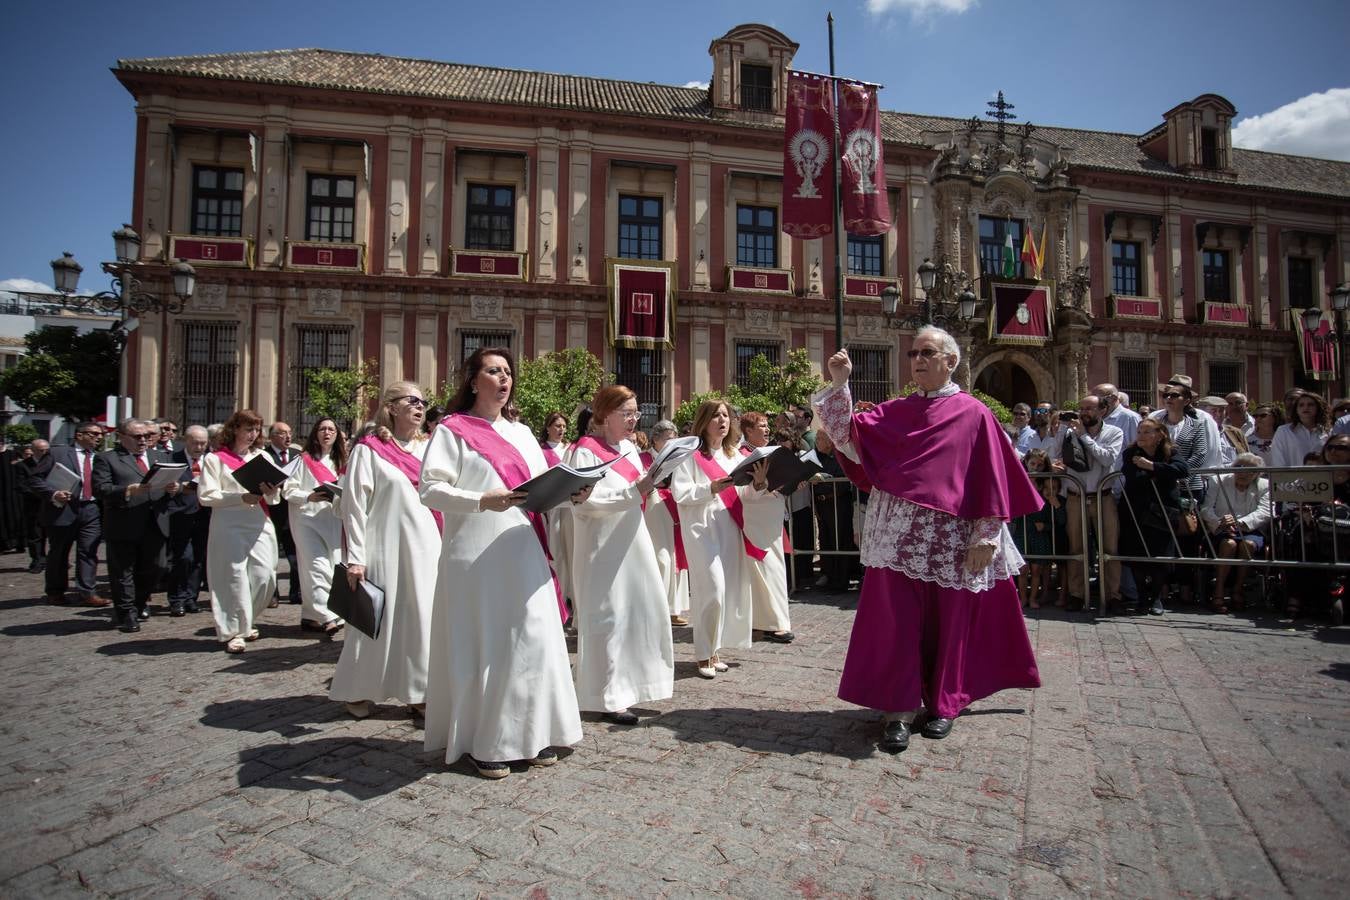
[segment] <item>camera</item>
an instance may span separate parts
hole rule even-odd
[[[1064,411],[1060,413],[1060,420],[1074,420],[1078,419],[1078,413],[1071,411]]]

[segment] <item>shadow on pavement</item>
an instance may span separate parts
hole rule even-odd
[[[60,619],[52,621],[7,626],[0,630],[2,634],[15,637],[36,636],[65,636],[98,631],[108,632],[112,630],[107,615],[94,619],[88,618]]]
[[[300,792],[309,791],[339,792],[361,801],[386,795],[420,779],[433,769],[420,759],[422,744],[420,740],[399,741],[370,738],[323,738],[316,740],[263,745],[241,751],[238,782],[241,787],[254,786]]]
[[[807,711],[737,708],[676,709],[645,721],[644,726],[665,728],[672,731],[679,740],[697,743],[725,743],[753,751],[790,755],[809,753],[827,753],[855,760],[871,757],[875,751],[880,732],[877,714],[867,710]]]
[[[845,592],[832,592],[821,589],[800,589],[790,594],[790,602],[794,604],[806,604],[820,606],[829,606],[843,610],[856,608],[859,598],[859,591],[855,589]]]
[[[1323,669],[1320,673],[1339,680],[1350,681],[1350,663],[1334,662],[1329,664],[1327,668]]]
[[[348,717],[343,705],[319,694],[259,699],[241,699],[207,704],[200,724],[215,728],[262,733],[272,732],[284,738],[291,739],[321,732],[312,726]],[[406,710],[396,705],[377,706],[371,719],[409,720]]]
[[[30,607],[47,605],[44,597],[39,596],[30,598],[17,598],[0,601],[0,610],[10,610]]]

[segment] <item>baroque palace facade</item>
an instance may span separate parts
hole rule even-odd
[[[321,50],[296,50],[118,61],[114,74],[137,101],[133,226],[143,237],[139,278],[168,292],[168,263],[185,258],[198,269],[198,293],[181,315],[144,318],[127,347],[135,408],[194,422],[219,421],[240,406],[293,421],[303,432],[307,371],[374,359],[384,384],[407,377],[436,390],[476,346],[501,343],[530,356],[565,347],[586,347],[640,396],[648,422],[690,395],[742,379],[758,352],[780,362],[791,348],[805,348],[817,366],[834,350],[834,241],[791,239],[780,227],[786,72],[798,46],[772,28],[751,23],[711,41],[711,87],[697,89]],[[859,395],[878,400],[901,390],[912,331],[897,324],[923,296],[917,272],[925,258],[974,276],[982,303],[960,335],[968,356],[961,377],[1005,401],[1072,398],[1099,381],[1114,381],[1140,402],[1155,402],[1155,382],[1184,371],[1205,394],[1242,389],[1254,398],[1277,398],[1297,382],[1330,394],[1343,391],[1336,355],[1312,352],[1335,344],[1327,292],[1350,277],[1350,164],[1231,148],[1232,104],[1209,93],[1168,110],[1155,130],[1136,135],[882,112],[885,169],[893,227],[881,237],[848,238],[844,320]],[[616,346],[612,338],[617,271],[647,267],[667,272],[671,340],[655,346]],[[1045,246],[1043,270],[1004,277],[1000,255],[1009,232],[1019,252],[1026,231]],[[1322,335],[1303,334],[1297,313],[1310,304],[1326,308]],[[901,292],[899,316],[885,316],[878,295],[891,284]]]

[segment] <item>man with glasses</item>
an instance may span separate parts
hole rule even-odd
[[[81,603],[94,607],[107,607],[110,601],[94,592],[99,545],[103,537],[101,518],[94,487],[93,469],[102,435],[102,427],[87,421],[76,426],[75,445],[55,447],[49,455],[52,465],[58,463],[81,477],[81,486],[74,491],[54,490],[44,474],[38,484],[40,501],[39,524],[46,529],[50,544],[45,575],[46,598],[50,604],[64,603],[69,577],[69,558],[72,545],[76,550],[76,586]]]
[[[283,502],[270,508],[272,523],[276,531],[279,547],[289,566],[289,590],[288,603],[296,605],[302,604],[296,546],[289,525],[289,503]],[[269,442],[264,449],[278,465],[285,466],[301,451],[291,445],[293,433],[291,427],[283,421],[275,421],[269,429]],[[279,605],[275,597],[269,606]],[[413,398],[423,404],[421,398]]]
[[[178,428],[175,422],[165,417],[161,417],[154,420],[154,424],[158,431],[156,448],[166,453],[172,453],[182,448],[180,443],[176,445]]]
[[[154,464],[171,462],[169,455],[155,448],[160,434],[154,423],[145,419],[131,418],[118,425],[118,447],[95,456],[93,473],[95,493],[104,506],[108,569],[112,596],[114,624],[127,634],[140,631],[140,622],[149,619],[148,598],[165,572],[164,551],[169,531],[169,498],[177,495],[190,475],[185,469],[178,480],[163,488],[152,489],[141,483]]]

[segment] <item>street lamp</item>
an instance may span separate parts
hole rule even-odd
[[[181,258],[170,267],[174,295],[167,297],[144,290],[141,282],[132,274],[134,262],[139,256],[141,238],[128,224],[112,233],[117,262],[102,263],[103,272],[114,277],[110,290],[88,295],[75,295],[83,268],[68,251],[60,258],[52,261],[53,281],[57,291],[63,296],[62,305],[77,308],[95,307],[107,312],[122,312],[125,321],[145,312],[177,314],[191,298],[195,289],[195,269]]]
[[[920,310],[918,314],[896,319],[900,293],[895,285],[886,286],[881,295],[882,308],[892,327],[914,329],[927,325],[934,325],[949,331],[964,329],[974,317],[978,303],[978,296],[971,290],[972,282],[967,273],[955,269],[944,260],[939,266],[926,257],[917,270],[924,296],[919,302]]]

